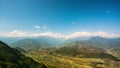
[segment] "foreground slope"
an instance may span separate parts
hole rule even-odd
[[[17,50],[13,48],[11,48],[7,45],[1,41],[0,42],[0,68],[43,68],[47,67],[43,64],[35,62],[34,60],[28,57],[26,57]]]

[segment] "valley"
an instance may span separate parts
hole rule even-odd
[[[58,39],[50,37],[39,37],[37,38],[29,38],[21,39],[17,41],[14,42],[8,46],[8,45],[2,42],[1,42],[2,44],[0,46],[3,47],[4,45],[8,47],[3,48],[5,49],[0,50],[1,55],[4,55],[2,50],[7,51],[5,50],[10,49],[10,47],[14,49],[17,49],[21,55],[26,55],[23,57],[30,57],[31,59],[31,61],[27,62],[27,59],[25,63],[33,66],[27,67],[30,68],[50,68],[119,68],[120,66],[120,49],[119,51],[120,43],[120,38],[115,38],[117,39],[98,37],[94,37],[84,40],[79,40],[75,41],[75,37],[74,39],[69,41],[70,40],[62,41],[60,40],[62,39]],[[7,60],[2,60],[2,58],[0,58],[0,61],[3,61],[0,64],[1,68],[3,68],[4,67],[1,65],[5,65],[9,68],[12,68],[8,65],[10,64],[3,64],[8,62],[5,61]],[[14,65],[22,65],[21,62],[24,63],[23,58],[19,64],[18,60],[16,59],[18,63]],[[9,57],[8,51],[4,53]],[[8,61],[13,64],[14,64],[13,60],[16,60],[14,59],[11,61]],[[38,65],[32,65],[32,64],[34,62]],[[12,57],[6,59],[10,60],[12,59]],[[20,66],[16,67],[14,68],[20,68],[18,67]],[[14,56],[14,54],[12,53],[11,54]],[[19,55],[18,55],[19,58],[21,56]],[[13,51],[12,51],[11,52],[15,52]],[[17,55],[15,55],[16,56],[17,58]],[[67,43],[65,42],[67,41]],[[38,67],[35,67],[36,66]]]
[[[43,52],[42,54],[42,52],[38,52],[34,51],[34,52],[29,53],[26,55],[32,58],[38,62],[46,64],[47,67],[48,65],[48,68],[116,68],[114,67],[119,68],[120,66],[120,61],[117,61],[105,58],[104,59],[102,58],[81,58],[76,56],[76,57],[67,56],[53,53],[53,54],[47,52]]]

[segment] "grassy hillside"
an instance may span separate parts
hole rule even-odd
[[[32,58],[40,63],[42,63],[46,64],[48,68],[112,68],[117,67],[118,68],[120,65],[119,66],[120,62],[118,61],[112,60],[108,58],[91,58],[93,57],[89,58],[83,58],[70,56],[58,54],[53,52],[45,51],[46,50],[42,51],[35,51],[31,52],[28,54],[27,55],[27,56],[32,57]]]
[[[38,63],[31,58],[27,57],[22,54],[17,50],[13,48],[11,48],[7,45],[4,43],[0,41],[0,68],[42,68],[46,67],[44,64]]]
[[[115,68],[113,67],[119,68],[120,66],[120,61],[119,59],[120,55],[120,51],[118,47],[119,47],[120,40],[119,38],[111,39],[99,37],[94,37],[87,40],[77,41],[72,42],[63,44],[64,46],[57,47],[59,43],[59,45],[60,45],[59,41],[53,38],[42,37],[40,38],[28,39],[24,39],[13,43],[13,46],[17,46],[16,49],[12,48],[11,48],[2,42],[0,42],[0,66],[3,68],[3,66],[7,66],[4,68],[12,68],[10,67],[17,68],[53,68]],[[22,54],[19,52],[20,51],[24,54]],[[22,55],[25,54],[26,56]],[[16,50],[17,49],[19,50]],[[30,57],[32,58],[29,58]],[[44,64],[41,64],[42,63]]]
[[[55,51],[55,53],[64,55],[76,57],[76,56],[82,58],[108,58],[112,60],[119,60],[117,58],[111,55],[104,52],[99,51],[101,50],[97,50],[94,48],[90,48],[90,45],[89,47],[85,49],[85,48],[82,47],[82,48],[66,47],[63,47],[58,49],[58,50]]]

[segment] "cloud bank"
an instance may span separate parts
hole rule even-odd
[[[120,35],[118,34],[112,34],[101,31],[95,32],[88,32],[84,31],[80,32],[75,32],[71,34],[67,35],[65,35],[58,33],[54,33],[49,31],[42,33],[31,33],[27,31],[22,31],[14,30],[14,31],[7,33],[0,33],[0,36],[7,37],[33,37],[44,36],[48,36],[56,38],[65,38],[66,39],[80,37],[89,37],[98,36],[110,38],[120,37]]]

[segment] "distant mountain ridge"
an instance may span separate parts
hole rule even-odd
[[[37,37],[35,38],[29,38],[20,40],[15,42],[10,45],[13,47],[18,47],[28,50],[34,50],[38,49],[42,47],[55,47],[60,46],[63,42],[64,38],[62,41],[62,39],[58,39],[50,37]]]
[[[0,40],[4,42],[9,45],[12,44],[12,43],[17,41],[21,39],[25,39],[22,37],[0,37]]]
[[[106,38],[97,36],[95,37],[90,37],[92,38],[88,37],[79,37],[70,39],[56,38],[51,37],[47,36],[39,36],[41,37],[27,38],[21,39],[16,41],[11,44],[11,46],[16,47],[20,47],[24,49],[30,49],[28,50],[33,49],[38,49],[42,47],[52,47],[67,46],[65,45],[76,43],[80,45],[87,45],[94,46],[102,48],[110,48],[114,47],[112,48],[116,47],[120,47],[120,38]]]
[[[87,44],[93,45],[98,47],[105,48],[109,48],[120,47],[120,38],[108,38],[100,37],[96,36],[98,37],[93,37],[89,39],[86,41],[84,42]]]

